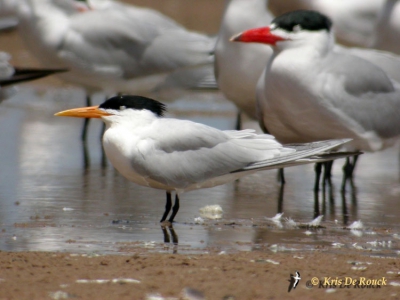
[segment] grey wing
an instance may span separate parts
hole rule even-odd
[[[310,143],[300,144],[285,144],[283,148],[295,150],[294,151],[285,153],[286,154],[278,156],[266,160],[253,163],[243,168],[233,171],[236,172],[245,172],[250,170],[265,169],[270,169],[281,168],[298,165],[306,163],[316,162],[323,161],[332,160],[334,156],[327,155],[327,157],[317,155],[328,153],[327,152],[339,147],[342,145],[351,141],[351,139],[340,139],[336,140],[331,140],[314,142]],[[309,160],[305,160],[306,158],[310,158]],[[345,156],[351,156],[346,154]]]
[[[72,63],[84,68],[108,75],[117,76],[126,79],[157,74],[161,74],[174,71],[178,68],[188,68],[201,63],[207,63],[211,60],[209,53],[212,48],[212,44],[207,37],[194,33],[187,32],[183,28],[168,21],[164,23],[159,16],[154,18],[148,11],[144,12],[131,9],[109,9],[89,12],[72,16],[69,30],[66,34],[63,42],[59,48],[61,56]]]
[[[336,45],[335,48],[336,52],[347,53],[362,58],[382,69],[387,74],[389,78],[395,81],[400,83],[400,58],[399,56],[389,52],[374,49],[354,48],[348,48],[340,45]]]
[[[320,77],[323,83],[320,96],[323,99],[329,99],[327,108],[337,116],[341,122],[347,125],[352,130],[360,135],[369,134],[377,135],[384,138],[394,137],[400,134],[400,89],[395,85],[381,68],[361,58],[351,55],[346,55],[334,54],[326,62],[326,68]]]
[[[190,185],[203,182],[208,179],[220,176],[243,167],[254,161],[278,155],[282,152],[282,146],[271,137],[253,134],[247,131],[235,133],[231,132],[225,132],[200,124],[187,121],[168,119],[161,119],[151,126],[148,131],[142,133],[144,138],[135,148],[136,153],[132,166],[138,174],[165,184],[183,189]]]

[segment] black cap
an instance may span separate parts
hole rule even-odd
[[[131,108],[132,109],[141,110],[145,109],[153,112],[158,116],[162,116],[166,110],[166,106],[162,103],[152,99],[145,97],[141,96],[127,95],[122,95],[120,96],[116,96],[111,98],[107,100],[99,106],[99,108],[106,109],[110,109],[119,110]]]
[[[292,32],[296,26],[300,26],[304,30],[314,31],[325,30],[330,31],[332,25],[332,21],[324,15],[316,11],[308,10],[297,10],[295,11],[289,12],[277,17],[272,20],[271,24],[276,24],[277,27],[283,29],[287,31]]]

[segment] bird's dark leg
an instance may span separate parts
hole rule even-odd
[[[324,162],[324,174],[323,179],[324,183],[327,182],[329,187],[333,186],[332,185],[332,179],[331,181],[332,175],[332,171],[333,161],[327,161],[329,162]]]
[[[90,164],[90,158],[87,146],[87,143],[85,142],[83,142],[82,145],[83,156],[84,168],[86,171],[89,168]]]
[[[284,169],[283,168],[279,168],[281,169],[278,169],[277,180],[279,180],[277,181],[281,183],[281,185],[284,185],[285,183]]]
[[[352,163],[349,157],[346,158],[346,162],[344,166],[343,167],[343,172],[344,172],[342,184],[342,192],[344,192],[346,188],[346,184],[347,180],[351,180],[351,184],[353,185],[352,180],[353,182],[353,175],[356,164],[358,160],[359,155],[355,155],[354,157],[353,155],[353,159]]]
[[[314,191],[314,218],[318,217],[320,215],[319,200],[319,193],[318,191]]]
[[[351,167],[351,164],[349,156],[348,158],[347,156],[345,165],[343,167],[343,177],[341,189],[341,192],[344,193],[346,189],[346,184],[348,177],[349,171]]]
[[[353,160],[351,172],[351,177],[353,177],[353,175],[357,161],[358,161],[359,155],[355,155],[354,157],[353,155]]]
[[[319,186],[321,174],[322,168],[322,163],[316,163],[315,166],[315,181],[314,192],[318,192],[319,190]]]
[[[281,184],[278,197],[278,206],[277,213],[283,213],[283,207],[284,191],[284,186],[285,185]]]
[[[84,123],[81,135],[81,140],[84,142],[86,142],[87,138],[87,132],[90,119],[91,118],[85,118],[84,121]],[[92,106],[91,96],[90,95],[86,95],[86,106]]]
[[[167,191],[166,194],[166,198],[167,196],[166,202],[165,211],[161,220],[160,221],[160,222],[164,222],[166,219],[171,209],[172,203],[171,196],[171,192]]]
[[[102,127],[100,135],[101,153],[101,166],[104,170],[107,166],[107,159],[102,142],[102,141],[106,126],[104,122],[102,122]],[[105,96],[106,100],[108,99],[107,95],[106,97]]]
[[[180,206],[179,202],[179,198],[178,194],[176,194],[175,199],[175,203],[172,209],[172,213],[168,221],[171,223],[172,223],[176,215],[179,210]]]
[[[238,111],[236,121],[235,129],[237,130],[241,130],[242,128],[242,116],[240,111]]]

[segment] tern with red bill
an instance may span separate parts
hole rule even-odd
[[[353,139],[345,147],[350,150],[373,151],[381,150],[394,144],[400,136],[400,84],[376,64],[355,55],[349,50],[336,48],[331,29],[332,23],[329,18],[317,12],[300,10],[288,13],[274,19],[270,26],[245,31],[232,38],[233,41],[262,43],[272,46],[274,53],[258,82],[257,89],[257,99],[261,124],[282,143],[301,143],[327,139],[344,138]],[[348,160],[345,167],[347,178],[351,177],[355,163]]]
[[[276,141],[273,136],[264,134],[255,134],[252,130],[234,131],[222,131],[202,124],[189,121],[163,117],[166,108],[164,104],[146,97],[125,95],[114,97],[97,106],[73,109],[57,113],[56,116],[63,116],[87,118],[101,118],[107,126],[103,136],[103,144],[106,155],[114,167],[127,179],[139,185],[165,190],[167,194],[167,204],[161,222],[165,221],[171,209],[171,192],[176,191],[175,204],[172,213],[168,221],[172,222],[179,208],[179,195],[187,191],[221,185],[258,171],[329,160],[349,155],[348,153],[328,152],[350,141],[347,139],[323,141],[306,144],[290,145],[285,146]]]

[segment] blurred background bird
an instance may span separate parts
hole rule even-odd
[[[143,94],[157,93],[161,98],[166,91],[216,87],[213,71],[213,54],[215,39],[202,34],[187,30],[176,22],[156,11],[111,1],[95,2],[68,0],[23,0],[18,7],[19,24],[20,33],[30,51],[39,59],[43,66],[67,68],[71,71],[59,76],[68,82],[84,87],[87,93],[87,104],[91,105],[90,95],[99,90],[109,94],[133,92]],[[82,132],[82,139],[86,139],[87,121]]]

